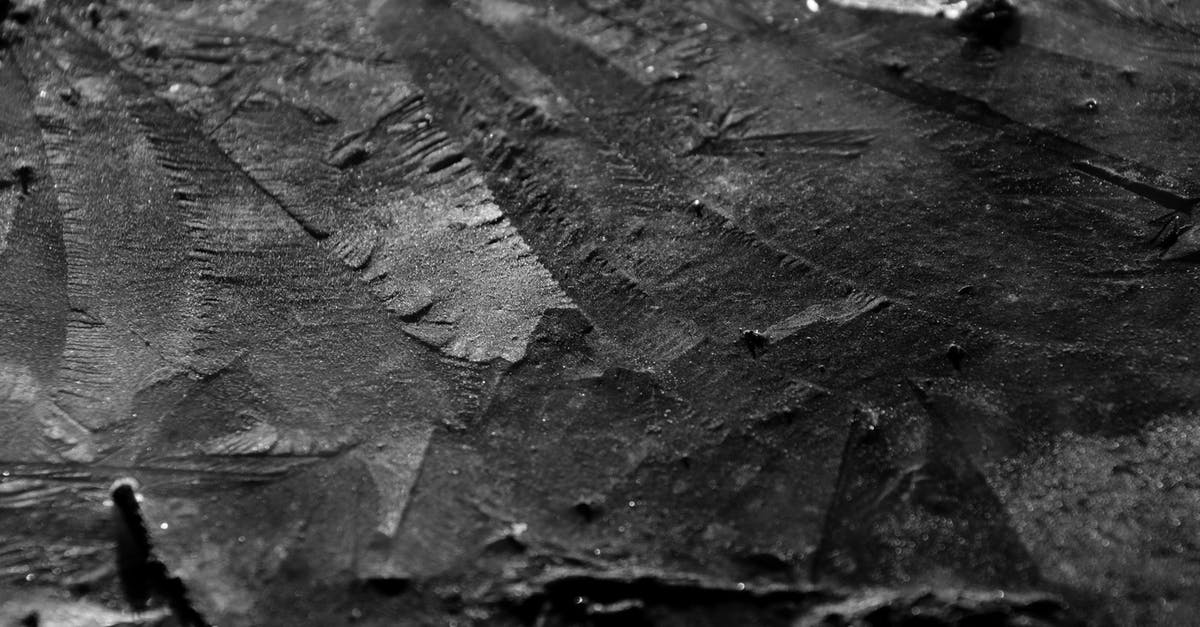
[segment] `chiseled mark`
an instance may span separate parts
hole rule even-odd
[[[804,310],[758,333],[770,343],[778,342],[814,324],[821,323],[844,324],[864,314],[880,309],[891,302],[885,297],[857,291],[841,299],[830,299],[810,306]]]
[[[280,97],[253,95],[234,103],[232,114],[204,109],[200,113],[216,117],[206,123],[222,153],[245,175],[322,247],[359,272],[373,294],[411,327],[426,317],[454,321],[448,340],[433,343],[450,356],[477,361],[522,359],[528,338],[544,310],[571,304],[489,197],[486,188],[454,140],[435,125],[406,72],[394,65],[329,55],[308,67],[310,74],[296,74],[274,86]],[[160,128],[166,113],[156,105],[138,116],[171,171],[191,172],[192,159],[176,164],[177,156],[210,151]],[[204,197],[214,182],[187,180],[183,196]],[[122,68],[153,84],[166,80],[126,61]],[[329,89],[332,76],[348,82],[345,89]],[[336,109],[346,121],[311,112]],[[294,138],[282,144],[272,139],[282,136]],[[195,39],[197,32],[183,32],[184,39]],[[277,54],[296,54],[294,50],[282,49]]]
[[[223,151],[292,215],[303,216],[329,237],[320,245],[358,273],[374,297],[403,321],[409,334],[452,357],[481,362],[499,358],[514,362],[523,358],[528,338],[546,309],[572,305],[496,204],[471,160],[466,157],[458,142],[437,125],[411,78],[399,67],[340,60],[327,68],[323,61],[308,74],[296,74],[280,87],[286,98],[260,98],[241,108],[212,135]],[[322,87],[332,67],[344,70],[359,85],[386,85],[389,95],[381,103],[369,88],[331,91]],[[347,123],[316,124],[296,112],[297,106],[350,112]],[[295,138],[284,145],[267,139],[283,135]]]
[[[8,442],[0,447],[10,459],[16,456],[28,456],[33,459],[54,461],[61,460],[80,462],[92,461],[97,456],[93,432],[72,418],[56,404],[47,391],[26,366],[0,362],[0,407],[5,407],[10,419],[19,423],[1,422],[8,435]],[[25,425],[20,423],[31,417],[39,430],[40,434],[26,434]]]
[[[398,531],[409,496],[423,463],[433,431],[432,423],[420,423],[408,426],[402,437],[395,437],[372,446],[361,449],[356,453],[367,461],[368,468],[382,495],[382,510],[377,530],[391,538]]]
[[[1133,173],[1123,173],[1108,167],[1085,161],[1072,162],[1072,167],[1099,179],[1116,185],[1172,211],[1190,213],[1200,202],[1200,198],[1183,196],[1172,191],[1164,185],[1145,182],[1141,177]],[[1173,181],[1163,181],[1169,184]]]
[[[747,128],[754,119],[762,117],[764,107],[745,108],[725,106],[714,110],[703,123],[699,134],[686,153],[709,156],[796,156],[814,154],[850,157],[860,156],[877,138],[875,132],[869,129],[838,129],[770,132],[752,131]]]
[[[1126,173],[1085,161],[1079,161],[1072,164],[1075,169],[1122,188],[1170,211],[1151,221],[1150,225],[1159,227],[1155,234],[1149,239],[1149,243],[1162,250],[1161,256],[1163,260],[1181,260],[1195,257],[1200,251],[1200,235],[1195,228],[1193,211],[1200,203],[1200,198],[1183,196],[1161,184],[1149,183],[1136,173]],[[1175,183],[1167,177],[1159,177],[1168,185]]]
[[[815,154],[849,157],[860,156],[875,139],[875,135],[868,131],[853,129],[784,132],[778,133],[750,134],[738,136],[721,136],[702,137],[696,146],[690,151],[694,154],[720,156],[808,155]]]
[[[1015,120],[995,110],[985,102],[950,90],[905,79],[856,62],[851,58],[820,48],[814,39],[796,36],[772,41],[786,42],[788,50],[803,50],[816,66],[853,81],[868,85],[969,123],[1002,131],[1019,144],[1028,144],[1073,159],[1107,158],[1111,161],[1134,167],[1140,172],[1152,173],[1152,169],[1120,157],[1107,155],[1068,139]],[[606,72],[592,55],[586,63],[576,64],[567,60],[574,53],[566,41],[554,41],[553,34],[564,29],[549,27],[537,37],[528,36],[518,42],[529,61],[574,87],[563,90],[589,119],[586,135],[610,138],[623,131],[604,128],[605,119],[613,119],[612,111],[627,111],[635,95],[647,95],[646,90],[629,88],[612,72]],[[785,267],[811,268],[849,287],[858,284],[841,273],[752,231],[746,239],[759,238],[758,246],[777,248]],[[916,314],[937,322],[1022,342],[1026,340],[960,320],[953,320],[892,296],[890,300],[903,304]],[[640,135],[636,141],[623,144],[629,155],[657,144]],[[685,204],[699,217],[712,215],[703,202],[692,202]],[[541,228],[522,227],[522,233],[536,246]],[[486,39],[491,31],[485,30],[464,32],[465,39]],[[466,73],[448,76],[450,85],[456,83],[469,87]],[[715,206],[726,223],[736,227],[731,215]],[[641,163],[652,163],[662,157],[647,152]],[[639,114],[653,113],[646,103],[655,101],[643,99]],[[509,167],[505,158],[490,162],[497,168]],[[492,84],[474,93],[493,94]],[[498,29],[502,37],[512,34],[513,29]],[[488,102],[486,97],[472,99],[473,104]],[[556,73],[553,69],[568,66],[571,71]],[[572,42],[580,39],[576,34],[568,37]],[[593,77],[582,85],[580,77]],[[492,117],[503,122],[503,116],[498,113]],[[547,254],[547,247],[541,245],[539,252]],[[572,131],[568,119],[563,126]],[[434,54],[436,46],[425,51]],[[1189,235],[1200,237],[1200,231]]]
[[[57,505],[60,498],[71,493],[71,487],[67,485],[57,484],[36,478],[12,477],[4,477],[0,484],[0,510],[13,510],[42,508]]]
[[[189,316],[190,307],[177,305],[172,293],[158,288],[179,277],[173,263],[184,255],[182,251],[170,251],[165,243],[179,232],[170,226],[138,230],[143,214],[149,221],[167,194],[155,184],[161,177],[130,120],[118,111],[131,86],[122,77],[109,72],[108,61],[77,38],[64,34],[53,48],[21,50],[16,56],[38,94],[32,102],[46,151],[46,172],[55,182],[51,193],[61,215],[61,242],[66,268],[65,292],[69,304],[57,388],[52,394],[54,405],[82,425],[94,430],[125,420],[129,415],[130,383],[148,374],[158,356],[184,354],[185,340],[174,341],[153,332],[146,337],[132,326],[131,312],[136,309],[143,319],[166,320]],[[154,273],[140,272],[154,265]]]
[[[641,620],[646,606],[665,602],[669,605],[685,603],[695,608],[738,601],[757,604],[786,603],[804,607],[792,624],[796,627],[814,627],[833,624],[899,624],[913,616],[927,617],[931,624],[969,624],[976,620],[982,623],[1058,625],[1077,627],[1083,624],[1069,605],[1055,593],[1036,589],[1009,591],[963,585],[932,587],[922,586],[839,589],[808,584],[796,585],[731,581],[649,568],[602,568],[596,566],[551,566],[530,580],[500,588],[501,594],[525,603],[537,601],[544,614],[624,624]]]
[[[202,452],[209,456],[255,457],[264,456],[282,456],[315,457],[333,455],[353,445],[348,434],[336,435],[332,437],[315,435],[303,429],[280,428],[265,422],[259,421],[245,429],[210,441],[202,446]]]
[[[361,271],[373,294],[405,322],[405,332],[453,357],[482,362],[500,358],[516,363],[524,356],[528,340],[545,309],[574,306],[499,209],[481,189],[446,200],[446,206],[402,200],[387,203],[376,209],[388,226],[381,230]],[[367,245],[360,243],[347,249],[361,252]]]
[[[968,6],[967,0],[961,0],[957,2],[946,2],[939,0],[822,0],[826,3],[852,9],[880,11],[930,17],[943,17],[949,19],[957,19]]]
[[[877,138],[876,130],[868,129],[843,128],[839,129],[764,132],[749,130],[750,122],[762,116],[765,108],[759,107],[744,108],[725,106],[714,110],[700,126],[700,132],[692,141],[691,147],[686,150],[686,154],[735,157],[756,156],[770,156],[777,157],[815,155],[842,157],[859,157]]]
[[[1161,258],[1166,261],[1175,261],[1189,259],[1195,259],[1200,253],[1200,234],[1192,223],[1184,223],[1183,218],[1175,215],[1164,216],[1165,220],[1161,237],[1167,248],[1162,253]]]
[[[832,624],[901,624],[909,617],[920,616],[931,624],[969,624],[975,621],[1010,624],[1078,625],[1082,624],[1063,600],[1050,593],[1038,591],[1015,592],[989,589],[956,589],[943,587],[938,589],[920,590],[869,589],[857,592],[843,599],[817,605],[808,610],[794,623],[794,627],[815,627]]]
[[[412,492],[419,478],[433,431],[433,426],[425,422],[403,426],[399,434],[376,444],[362,447],[352,454],[361,458],[374,484],[379,500],[375,529],[356,560],[358,575],[363,578],[404,578],[408,572],[401,562],[405,557],[394,548]]]
[[[724,217],[696,209],[695,198],[672,185],[675,173],[642,165],[626,156],[616,124],[604,121],[613,107],[648,106],[651,91],[624,76],[618,68],[600,64],[592,51],[579,44],[562,40],[536,23],[498,33],[447,10],[441,16],[446,32],[456,33],[472,53],[463,56],[459,46],[438,44],[412,51],[416,57],[443,57],[454,70],[443,75],[455,92],[473,102],[474,115],[464,118],[448,114],[473,141],[474,155],[491,175],[489,181],[526,240],[547,259],[573,297],[586,300],[591,316],[610,319],[603,325],[627,347],[636,347],[636,360],[661,366],[702,339],[690,312],[667,316],[672,306],[665,298],[656,303],[658,288],[675,289],[710,267],[711,241],[729,247],[738,264],[790,268],[797,261]],[[563,210],[592,212],[620,212],[667,228],[699,231],[708,242],[688,241],[683,249],[673,250],[671,264],[663,264],[661,248],[635,242],[592,245],[613,236],[609,220],[565,220]],[[520,67],[526,76],[571,76],[571,80],[553,83],[555,100],[586,109],[587,117],[570,116],[556,120],[554,133],[531,127],[510,113],[531,99],[524,90],[536,83],[510,80],[515,73],[496,72],[491,66]],[[686,272],[672,275],[667,268],[683,268]],[[507,150],[503,138],[510,138],[512,150]],[[678,263],[684,257],[696,263]],[[643,136],[638,141],[655,143]]]
[[[1004,506],[970,456],[952,423],[960,416],[949,414],[929,398],[923,383],[908,380],[915,402],[883,409],[866,408],[863,415],[851,425],[842,457],[834,497],[830,503],[820,544],[814,556],[812,572],[817,581],[853,585],[887,584],[906,573],[929,573],[930,559],[923,546],[949,547],[935,558],[937,575],[928,584],[946,576],[975,585],[1026,588],[1039,581],[1035,561],[1010,524]],[[918,574],[911,582],[917,585],[923,576]]]

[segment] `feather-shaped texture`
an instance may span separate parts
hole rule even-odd
[[[1195,230],[1188,222],[1195,172],[1195,39],[1188,9],[1099,0],[1019,4],[1020,40],[981,36],[981,28],[882,2],[660,1],[192,2],[59,0],[15,8],[3,25],[1,124],[0,248],[0,424],[11,437],[0,443],[0,570],[47,613],[64,608],[42,591],[119,603],[121,569],[158,582],[160,599],[185,584],[193,607],[218,624],[438,623],[662,622],[666,624],[802,624],[823,619],[952,621],[1180,623],[1196,613],[1186,520],[1197,512],[1187,482],[1190,408],[1200,397],[1189,346],[1196,344]],[[151,557],[124,521],[127,566],[116,565],[105,485],[120,475],[140,478]]]

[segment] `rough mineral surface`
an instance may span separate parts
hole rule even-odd
[[[1200,13],[1193,5],[1153,0],[982,0],[948,5],[934,0],[1,0],[0,55],[0,625],[421,625],[938,626],[1189,625],[1200,613],[1200,231],[1191,225],[1200,196]]]

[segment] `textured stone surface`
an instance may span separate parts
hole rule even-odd
[[[921,0],[653,0],[47,1],[5,4],[0,64],[0,620],[7,624],[179,624],[184,603],[217,625],[373,624],[948,625],[1184,624],[1199,611],[1198,367],[1196,198],[1199,14],[1182,4],[1122,0],[939,5]],[[110,485],[123,476],[138,481],[139,506],[111,504]],[[152,589],[151,612],[130,614],[129,580]]]

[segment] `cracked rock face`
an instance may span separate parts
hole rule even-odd
[[[1196,11],[1182,5],[1123,0],[938,3],[911,1],[237,0],[0,2],[0,534],[0,625],[980,625],[1187,624],[1198,611],[1197,436],[1197,206]]]

